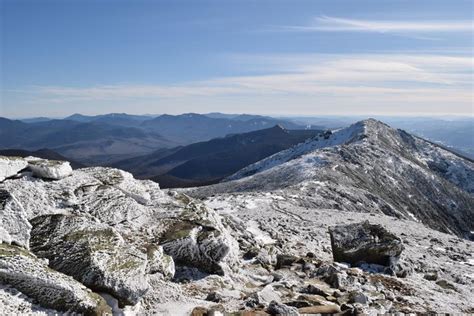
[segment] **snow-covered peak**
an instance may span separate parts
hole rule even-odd
[[[360,121],[346,128],[333,131],[327,131],[307,140],[303,143],[297,145],[293,147],[275,154],[249,166],[226,178],[224,181],[234,180],[246,177],[269,169],[304,155],[318,149],[352,143],[361,141],[371,135],[375,135],[384,131],[384,129],[389,129],[391,128],[379,121],[372,119],[369,119]]]

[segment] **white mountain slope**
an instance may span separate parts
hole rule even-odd
[[[294,204],[318,208],[364,212],[382,213],[401,218],[414,219],[441,231],[454,233],[467,238],[474,229],[474,163],[435,145],[400,130],[393,129],[381,122],[369,119],[333,133],[319,136],[269,157],[245,168],[228,178],[226,182],[210,186],[188,190],[189,194],[198,197],[204,197],[224,193],[258,191],[277,191],[285,196],[297,196]]]

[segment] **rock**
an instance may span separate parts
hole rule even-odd
[[[191,316],[207,316],[208,314],[208,310],[207,308],[198,306],[193,309],[191,313]]]
[[[28,167],[32,172],[34,176],[41,178],[56,180],[62,179],[72,174],[72,169],[69,162],[65,161],[51,160],[47,160],[39,158],[33,157],[28,157],[24,159],[28,162]]]
[[[280,269],[285,267],[289,267],[293,264],[297,262],[299,259],[298,257],[291,255],[278,254],[276,258],[277,259],[276,268],[276,269]]]
[[[230,235],[220,221],[218,216],[214,211],[195,205],[189,205],[190,208],[186,210],[180,215],[180,219],[171,224],[160,239],[160,243],[163,248],[165,253],[173,257],[176,264],[186,265],[197,268],[202,271],[213,274],[224,275],[224,270],[221,264],[232,249],[235,257],[238,255],[238,244]]]
[[[456,287],[454,285],[447,281],[443,279],[438,281],[437,280],[436,284],[441,287],[445,289],[456,291]]]
[[[356,278],[352,276],[348,276],[342,269],[342,268],[334,264],[327,264],[322,266],[316,270],[315,275],[319,277],[328,284],[332,287],[336,289],[345,289],[353,284]]]
[[[281,298],[279,293],[278,292],[274,290],[272,285],[266,285],[263,289],[258,292],[257,293],[258,303],[268,305],[266,304],[270,304],[273,301],[277,302],[281,302]]]
[[[268,305],[267,312],[271,315],[279,315],[292,316],[296,316],[300,315],[297,308],[273,301]]]
[[[424,279],[431,281],[436,281],[438,278],[438,274],[435,270],[435,272],[427,273],[424,275]]]
[[[295,300],[288,302],[285,303],[286,305],[291,306],[298,308],[313,306],[309,302],[303,299],[298,299],[296,300]]]
[[[349,294],[349,303],[358,303],[364,305],[368,304],[369,300],[367,296],[364,293],[355,291]]]
[[[4,181],[7,178],[14,176],[20,171],[26,168],[28,164],[23,158],[18,157],[14,157],[0,156],[0,182]]]
[[[152,245],[147,248],[147,257],[148,261],[147,266],[147,274],[153,274],[158,273],[162,274],[165,280],[170,280],[174,277],[175,273],[175,266],[173,258],[170,256],[165,254],[163,248],[160,246]]]
[[[42,306],[64,312],[69,312],[80,313],[86,315],[111,315],[112,313],[110,308],[103,299],[98,294],[94,293],[75,280],[61,273],[52,270],[44,263],[27,251],[16,246],[0,244],[0,283],[6,285],[13,287],[35,300]]]
[[[321,286],[317,286],[313,284],[309,284],[306,288],[305,291],[306,293],[311,294],[319,295],[326,298],[327,297],[332,295],[334,291],[328,288],[326,284],[326,287]]]
[[[221,301],[222,301],[222,297],[219,293],[214,291],[214,292],[209,293],[206,298],[207,301],[215,302],[217,303]]]
[[[40,257],[48,259],[52,268],[73,277],[90,288],[110,294],[117,298],[121,305],[136,305],[149,288],[145,275],[147,266],[147,255],[139,251],[132,246],[127,244],[116,230],[107,225],[94,222],[82,216],[57,214],[40,216],[31,220],[33,227],[31,234],[31,250]]]
[[[318,306],[315,306],[299,308],[298,311],[301,314],[306,314],[310,315],[317,314],[335,314],[341,312],[340,307],[336,305],[322,305]]]
[[[15,198],[7,191],[3,189],[0,189],[0,243],[14,244],[25,248],[29,248],[29,243],[31,226],[26,216],[26,213],[19,201]]]
[[[329,229],[334,260],[340,262],[345,262],[356,265],[362,262],[372,263],[390,267],[395,266],[404,248],[401,239],[389,232],[380,225],[374,225],[366,221],[360,223],[336,226]]]

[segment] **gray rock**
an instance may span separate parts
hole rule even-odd
[[[94,293],[75,280],[63,274],[50,269],[46,264],[27,251],[16,246],[0,244],[0,283],[13,287],[35,300],[42,306],[64,312],[73,312],[88,315],[111,315],[111,310],[104,300],[98,294]]]
[[[364,305],[368,304],[369,303],[369,299],[364,293],[360,292],[351,292],[349,295],[349,303],[358,303]]]
[[[438,280],[438,274],[435,270],[435,272],[426,273],[424,276],[424,279],[431,281],[435,281]]]
[[[175,266],[174,261],[172,257],[165,254],[163,248],[160,246],[152,245],[147,248],[147,257],[148,261],[147,266],[147,273],[152,274],[159,273],[163,275],[164,279],[170,280],[174,277],[175,271]]]
[[[437,280],[436,284],[441,287],[445,289],[456,291],[456,287],[451,283],[446,280],[443,279],[438,281]]]
[[[29,247],[29,243],[31,226],[29,223],[22,205],[6,190],[0,188],[0,243],[15,244],[27,248]]]
[[[297,308],[273,301],[268,305],[267,312],[271,315],[277,315],[294,316],[298,316],[300,315]]]
[[[340,262],[345,262],[356,265],[362,262],[377,264],[394,268],[404,248],[401,239],[389,232],[380,225],[374,225],[366,221],[360,223],[336,226],[329,229],[334,260]]]
[[[297,262],[299,259],[297,256],[281,254],[278,254],[276,258],[277,259],[276,268],[276,269],[280,269],[285,267],[289,267],[293,264]]]
[[[73,277],[87,286],[98,291],[109,293],[118,299],[121,305],[135,305],[149,288],[145,275],[147,266],[147,256],[132,246],[127,244],[116,230],[106,225],[93,222],[84,217],[64,214],[38,216],[31,221],[33,228],[31,234],[31,250],[40,257],[47,258],[52,268]]]
[[[222,299],[222,295],[221,295],[217,292],[214,291],[214,292],[209,293],[206,298],[207,301],[215,302],[217,303],[221,301]]]
[[[183,212],[178,220],[171,224],[160,239],[160,243],[163,248],[165,253],[171,256],[177,265],[184,265],[198,268],[200,270],[209,273],[223,275],[225,270],[221,264],[233,247],[238,251],[238,244],[228,233],[220,222],[215,212],[195,205],[190,205],[188,209]]]

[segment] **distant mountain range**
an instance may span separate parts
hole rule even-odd
[[[214,183],[246,166],[287,148],[302,142],[323,132],[319,130],[288,130],[279,125],[270,128],[241,134],[232,135],[222,138],[218,138],[205,142],[195,143],[187,146],[164,150],[160,150],[148,155],[115,162],[111,166],[129,171],[139,178],[150,178],[160,183],[160,187],[179,187],[194,186]]]
[[[121,113],[112,113],[103,115],[89,116],[77,114],[61,119],[36,118],[20,120],[11,120],[4,118],[0,118],[0,149],[13,149],[34,150],[49,148],[64,156],[88,165],[100,165],[137,156],[149,154],[159,149],[176,147],[232,134],[243,133],[271,127],[278,124],[290,129],[304,129],[305,127],[289,121],[260,116],[246,115],[238,115],[232,118],[215,118],[200,114],[162,115],[156,117],[144,115],[132,115]]]

